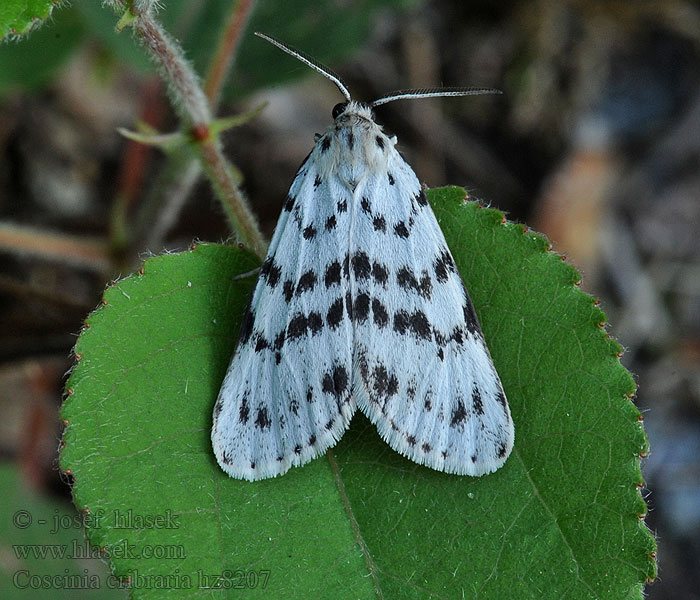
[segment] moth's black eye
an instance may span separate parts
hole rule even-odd
[[[335,119],[339,117],[345,110],[348,104],[347,102],[336,104],[332,111],[332,115],[333,119]]]

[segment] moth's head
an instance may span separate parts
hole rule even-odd
[[[345,102],[339,103],[335,105],[332,111],[332,116],[337,125],[339,120],[344,121],[352,121],[356,122],[366,120],[374,122],[374,115],[370,106],[350,100]]]

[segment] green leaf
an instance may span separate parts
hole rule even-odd
[[[25,39],[0,44],[0,94],[5,94],[16,89],[36,88],[54,77],[57,70],[71,55],[83,38],[83,28],[81,23],[73,9],[61,9],[53,12],[51,23],[34,31]],[[1,7],[5,0],[0,0]]]
[[[0,6],[0,39],[13,35],[25,34],[30,30],[36,27],[51,14],[53,9],[59,2],[52,0],[3,0]]]
[[[22,480],[16,467],[4,462],[0,464],[0,489],[4,491],[0,509],[0,598],[16,600],[115,600],[126,597],[125,591],[115,588],[117,581],[111,582],[108,570],[85,539],[82,523],[91,517],[76,514],[67,503],[53,502],[30,489]]]
[[[255,276],[235,278],[257,264],[249,253],[229,246],[201,245],[186,253],[148,259],[140,273],[113,285],[105,294],[105,304],[89,317],[75,349],[79,360],[66,386],[70,395],[62,409],[67,425],[60,465],[75,476],[74,497],[78,508],[175,520],[177,527],[161,528],[142,523],[134,530],[117,529],[107,520],[87,532],[93,543],[110,548],[122,542],[182,549],[182,557],[167,559],[114,558],[111,565],[120,576],[130,573],[138,585],[133,598],[160,598],[149,576],[177,576],[184,598],[208,576],[229,572],[228,586],[242,585],[248,598],[600,598],[641,598],[644,581],[655,576],[654,541],[640,518],[647,509],[640,495],[639,456],[648,446],[637,410],[629,399],[636,386],[617,358],[620,348],[600,326],[605,316],[577,286],[578,273],[550,251],[545,239],[505,220],[500,212],[466,202],[461,188],[444,188],[428,194],[470,293],[510,403],[516,430],[515,450],[503,468],[481,479],[448,475],[412,463],[390,449],[359,413],[338,445],[327,455],[275,479],[252,483],[228,478],[215,463],[209,439],[212,407],[235,344],[235,337]]]

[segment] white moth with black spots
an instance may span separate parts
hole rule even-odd
[[[466,290],[440,228],[415,174],[396,149],[396,137],[388,137],[374,121],[371,107],[402,98],[469,95],[493,91],[469,88],[400,91],[383,97],[368,106],[352,101],[340,78],[311,58],[265,35],[257,34],[333,80],[348,101],[333,108],[334,123],[321,135],[293,181],[241,328],[238,344],[214,407],[212,443],[219,464],[229,476],[250,480],[273,477],[323,454],[341,438],[358,406],[374,424],[391,447],[417,463],[445,472],[479,476],[496,470],[506,461],[514,443],[514,429],[507,401]]]

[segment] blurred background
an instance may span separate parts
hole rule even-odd
[[[659,579],[647,588],[648,599],[700,599],[700,128],[700,7],[691,1],[585,1],[339,0],[239,1],[247,19],[217,115],[237,114],[269,102],[261,116],[225,134],[225,145],[266,234],[270,235],[297,167],[311,149],[314,135],[329,126],[332,107],[342,99],[334,85],[251,34],[258,29],[294,45],[337,70],[357,100],[370,100],[398,88],[468,85],[500,88],[504,95],[391,103],[376,110],[378,121],[398,136],[400,150],[427,186],[463,185],[472,196],[541,232],[583,273],[583,289],[600,299],[610,321],[609,332],[627,349],[621,361],[635,374],[639,387],[635,402],[643,412],[652,450],[644,465],[649,525],[659,542]],[[49,518],[73,514],[68,484],[58,471],[57,452],[61,434],[59,411],[72,348],[85,316],[97,306],[107,283],[134,271],[149,253],[185,249],[193,240],[224,241],[231,235],[209,185],[186,160],[126,140],[115,131],[143,121],[164,132],[176,130],[177,120],[158,77],[129,32],[115,33],[116,16],[97,2],[78,2],[54,10],[50,21],[23,40],[0,44],[0,481],[9,511],[14,499]],[[232,13],[231,1],[164,1],[160,16],[204,79],[222,31]],[[22,532],[11,525],[10,513],[0,515],[0,580],[5,581],[22,564],[9,547]],[[104,564],[67,559],[58,572],[105,572]],[[71,590],[65,597],[126,597],[124,590]],[[14,586],[1,587],[16,597],[25,597]],[[64,532],[82,542],[82,529]],[[61,590],[44,590],[49,598],[61,597]]]

